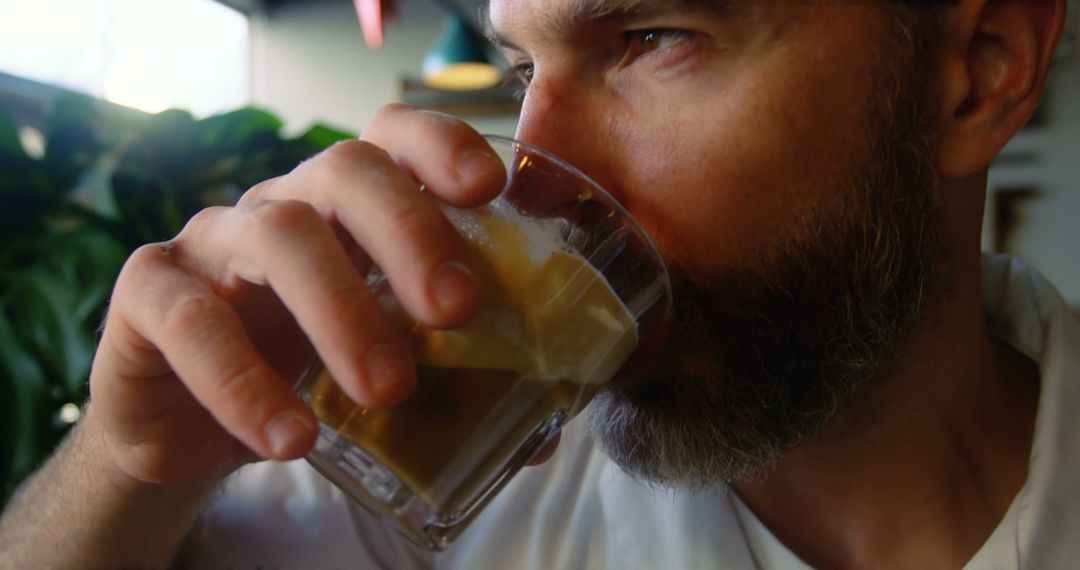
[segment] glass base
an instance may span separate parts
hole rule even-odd
[[[478,491],[458,508],[448,513],[441,513],[394,473],[364,451],[340,435],[338,431],[319,421],[320,432],[314,451],[306,457],[310,464],[365,509],[392,522],[397,529],[413,542],[426,549],[437,551],[445,549],[467,526],[489,500],[546,444],[558,433],[569,415],[563,410],[556,410],[531,432],[522,445],[489,479]]]

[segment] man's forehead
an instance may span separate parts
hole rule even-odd
[[[490,0],[487,21],[487,27],[495,38],[496,43],[506,43],[499,41],[503,34],[511,34],[527,30],[535,30],[555,32],[576,29],[586,24],[615,19],[647,18],[651,16],[693,9],[723,10],[733,0]]]

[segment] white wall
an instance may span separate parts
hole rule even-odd
[[[1002,165],[991,170],[990,181],[991,194],[997,188],[1029,185],[1040,192],[1040,196],[1024,203],[1019,210],[1019,225],[1009,252],[1019,256],[1037,268],[1055,284],[1073,307],[1080,308],[1080,103],[1080,59],[1076,59],[1051,80],[1047,97],[1043,103],[1047,117],[1047,125],[1023,132],[1007,146],[1005,153],[1029,153],[1039,158],[1029,166]]]
[[[398,3],[401,17],[385,25],[383,46],[377,52],[366,48],[351,2],[343,1],[294,6],[275,10],[269,18],[254,18],[251,28],[252,48],[252,99],[254,104],[267,107],[282,116],[289,131],[296,132],[320,121],[354,132],[360,132],[380,106],[400,99],[400,79],[406,75],[419,79],[422,60],[437,35],[445,14],[431,0],[405,0]],[[480,131],[511,135],[517,122],[512,118],[475,118],[470,120]]]

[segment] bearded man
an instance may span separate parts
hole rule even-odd
[[[527,85],[517,137],[570,161],[610,191],[653,237],[672,272],[675,302],[672,326],[655,375],[602,390],[582,420],[569,424],[551,460],[521,473],[446,552],[421,552],[356,508],[302,462],[258,464],[221,483],[245,462],[302,457],[314,444],[315,419],[289,388],[314,347],[354,401],[388,407],[407,397],[416,381],[410,356],[362,282],[372,261],[383,267],[403,304],[420,322],[439,327],[462,326],[481,305],[466,249],[433,202],[470,206],[489,201],[502,185],[501,169],[481,137],[456,119],[399,105],[384,107],[358,141],[339,144],[282,177],[250,189],[237,207],[210,210],[196,217],[175,240],[139,249],[120,276],[91,378],[92,398],[82,423],[5,513],[0,540],[11,567],[244,567],[529,568],[1060,568],[1074,565],[1080,552],[1080,443],[1074,410],[1080,409],[1080,329],[1054,288],[1018,261],[979,253],[988,164],[1037,108],[1065,20],[1065,0],[1003,0],[838,2],[799,0],[490,0],[491,36]]]

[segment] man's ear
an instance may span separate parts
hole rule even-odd
[[[944,11],[941,30],[941,100],[937,165],[941,175],[951,178],[965,177],[985,168],[1006,143],[1027,121],[1039,103],[1056,44],[1064,26],[1066,0],[970,0]]]

